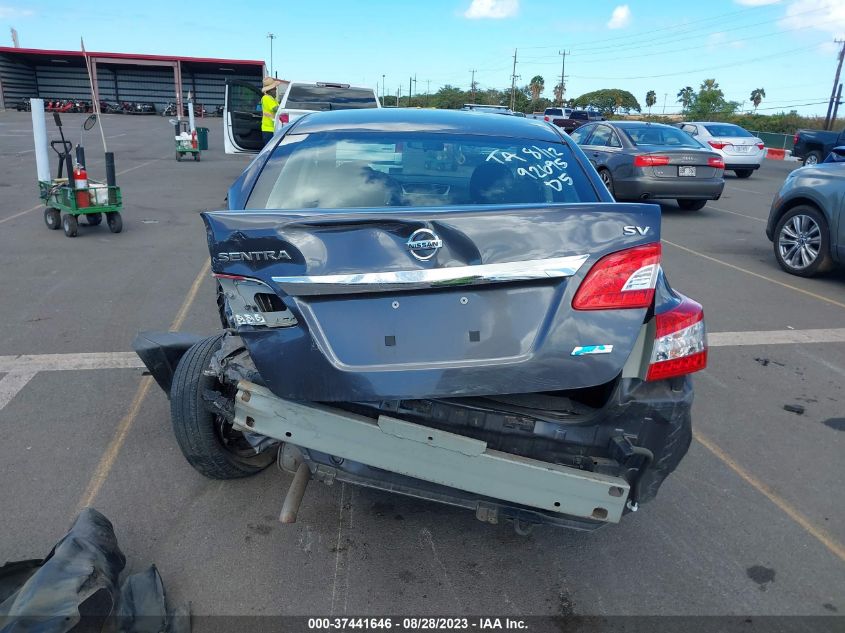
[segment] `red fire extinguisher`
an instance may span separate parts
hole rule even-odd
[[[86,208],[90,206],[89,192],[87,190],[88,186],[87,173],[83,165],[77,164],[73,173],[74,186],[77,191],[75,192],[76,204],[78,208]]]
[[[198,147],[197,133],[196,130],[192,130],[191,141],[191,145],[192,149],[197,149]]]

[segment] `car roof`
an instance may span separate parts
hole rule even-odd
[[[357,89],[370,90],[375,92],[375,88],[373,86],[369,86],[353,84],[348,84],[344,82],[311,81],[291,80],[280,80],[283,84],[310,85],[312,86],[321,85],[332,87],[342,86],[345,89]]]
[[[344,131],[371,131],[416,132],[462,134],[520,138],[550,142],[561,142],[561,135],[546,122],[519,117],[490,113],[450,110],[422,110],[403,108],[363,108],[310,113],[298,119],[290,130],[290,134]]]
[[[609,124],[618,127],[623,128],[649,126],[649,127],[666,128],[677,129],[677,126],[645,121],[603,121],[598,123]]]

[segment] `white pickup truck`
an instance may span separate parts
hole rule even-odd
[[[373,88],[340,83],[292,81],[283,81],[277,93],[281,95],[275,121],[275,131],[309,112],[347,109],[380,108],[381,104]],[[256,153],[264,146],[261,133],[262,114],[260,104],[262,94],[257,87],[245,82],[232,80],[226,83],[224,111],[224,149],[227,154]]]

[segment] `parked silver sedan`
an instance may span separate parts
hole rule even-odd
[[[716,200],[721,196],[724,186],[724,163],[720,155],[676,127],[640,121],[605,121],[600,123],[591,123],[575,129],[570,135],[582,148],[610,192],[618,200],[638,200],[675,199],[680,209],[697,210],[704,208],[708,200]]]
[[[755,170],[759,169],[766,155],[765,145],[763,141],[740,126],[728,123],[712,122],[686,122],[677,125],[683,130],[721,155],[725,163],[725,171],[733,171],[738,178],[748,178]]]
[[[787,272],[798,276],[809,277],[825,272],[845,262],[845,176],[845,162],[831,162],[797,169],[788,175],[772,204],[766,229],[766,235],[773,243],[775,257],[779,265]],[[845,159],[845,148],[838,148],[833,151]]]

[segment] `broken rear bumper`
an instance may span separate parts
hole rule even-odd
[[[240,381],[235,404],[235,426],[343,460],[349,460],[446,488],[453,488],[481,498],[493,499],[560,517],[576,517],[600,523],[620,521],[631,488],[624,478],[586,471],[492,450],[483,441],[381,415],[376,420],[342,410],[315,404],[282,400],[265,388],[247,381]]]

